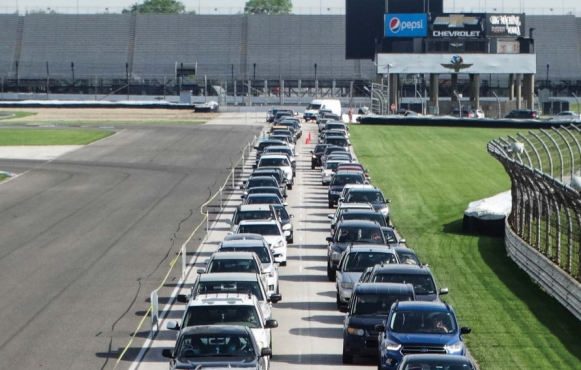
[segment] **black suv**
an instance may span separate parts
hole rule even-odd
[[[328,145],[326,144],[318,144],[311,153],[312,156],[311,161],[311,169],[315,169],[315,167],[317,167],[321,166],[321,156],[323,155],[325,150]]]
[[[368,182],[362,172],[350,171],[343,171],[334,175],[329,186],[328,195],[328,204],[329,208],[333,208],[337,203],[345,185],[350,184],[367,184]]]
[[[374,327],[383,323],[390,311],[391,305],[397,301],[415,301],[415,295],[413,286],[409,284],[387,283],[360,283],[355,285],[349,305],[340,307],[340,312],[346,312],[347,314],[344,320],[343,337],[343,350],[342,359],[344,364],[352,364],[354,355],[376,357],[378,353],[378,337],[379,333]]]
[[[511,111],[508,115],[505,116],[505,118],[520,119],[537,119],[539,118],[538,111],[520,109],[522,110],[515,110]]]
[[[326,238],[328,243],[327,268],[327,275],[330,282],[336,280],[336,270],[343,253],[348,246],[354,246],[355,244],[370,245],[387,245],[386,241],[380,225],[377,222],[357,220],[358,221],[344,221],[337,224],[335,234]]]
[[[448,288],[442,288],[438,293],[434,278],[429,268],[424,265],[419,266],[415,265],[399,264],[387,264],[383,265],[375,265],[370,273],[363,272],[359,282],[373,282],[396,283],[408,283],[413,285],[417,300],[422,301],[440,301],[439,296],[441,295],[448,294]]]
[[[170,359],[170,369],[190,369],[219,367],[225,368],[232,364],[244,363],[244,367],[249,367],[253,369],[266,370],[268,365],[264,357],[272,355],[272,349],[259,347],[250,328],[244,326],[224,325],[210,325],[208,326],[193,326],[184,329],[180,332],[173,351],[169,349],[162,350],[162,356]]]
[[[253,148],[257,150],[256,155],[256,160],[260,159],[265,149],[266,148],[270,146],[287,146],[288,143],[282,140],[264,140]]]
[[[261,176],[252,176],[239,187],[244,190],[245,194],[247,194],[248,190],[252,188],[259,187],[274,187],[278,188],[283,197],[287,197],[286,187],[281,186],[274,176],[270,175],[263,175],[265,176],[259,175]]]
[[[341,216],[341,221],[354,220],[367,220],[376,222],[383,227],[387,227],[386,221],[384,216],[379,212],[374,210],[354,209],[346,209]]]
[[[283,170],[279,167],[261,167],[260,169],[256,169],[250,174],[249,179],[256,176],[273,176],[278,182],[281,193],[286,194],[287,182],[286,176]]]

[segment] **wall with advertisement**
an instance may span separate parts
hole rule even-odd
[[[486,37],[514,37],[525,36],[525,14],[486,14]]]
[[[426,37],[428,30],[428,21],[427,14],[423,14],[385,14],[385,28],[384,37]]]
[[[398,74],[429,73],[447,74],[454,73],[479,74],[509,74],[513,73],[526,74],[536,74],[536,54],[463,54],[459,55],[451,54],[378,54],[377,63],[377,74],[387,74],[389,64],[389,73]]]
[[[442,38],[480,38],[485,37],[486,23],[486,14],[482,13],[460,14],[455,14],[446,13],[442,14],[432,14],[430,25],[429,37]]]

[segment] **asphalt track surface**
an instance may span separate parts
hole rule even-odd
[[[330,224],[327,215],[333,212],[327,205],[327,188],[321,185],[320,169],[310,170],[310,152],[316,144],[318,131],[315,123],[303,123],[303,136],[297,146],[297,175],[293,189],[289,191],[287,200],[289,213],[294,215],[294,244],[288,245],[288,265],[280,268],[280,291],[283,297],[282,301],[273,305],[273,318],[279,321],[279,327],[273,330],[273,354],[271,370],[313,369],[317,370],[342,368],[355,370],[377,368],[377,359],[355,357],[354,365],[342,365],[342,331],[344,315],[337,310],[335,301],[336,293],[334,282],[328,282],[326,274],[326,237],[330,232]],[[162,302],[168,302],[168,312],[153,340],[145,348],[131,347],[131,353],[141,351],[137,362],[123,361],[119,368],[135,370],[150,370],[167,369],[169,361],[161,356],[162,348],[173,348],[177,332],[166,330],[166,320],[180,320],[186,304],[174,302],[173,297],[164,296]],[[196,271],[211,254],[230,229],[227,223],[232,216],[233,209],[239,204],[241,191],[236,191],[225,207],[223,212],[215,217],[208,238],[201,244],[197,254],[192,256],[190,263],[191,270],[182,289],[175,289],[187,294],[196,277]],[[245,176],[252,172],[250,160],[244,168]],[[313,137],[310,144],[304,143],[309,131]],[[254,159],[254,151],[249,158]],[[160,312],[164,308],[160,302]]]
[[[260,130],[260,126],[251,126],[244,120],[239,124],[205,125],[166,127],[115,127],[117,134],[49,161],[0,160],[0,169],[20,175],[0,185],[0,369],[111,369],[149,306],[149,295],[162,281],[169,268],[168,263],[176,254],[183,242],[202,219],[199,208],[227,177],[231,164],[240,158],[240,151]],[[171,295],[171,284],[179,279],[180,270],[176,269],[159,295]],[[137,334],[135,345],[142,343],[149,333],[149,326]],[[131,360],[137,353],[127,351],[126,359]]]

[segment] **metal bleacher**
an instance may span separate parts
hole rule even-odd
[[[242,16],[210,15],[138,15],[136,24],[133,75],[144,79],[165,76],[173,77],[175,73],[176,63],[192,66],[197,62],[197,75],[205,75],[222,78],[231,76],[233,65],[235,77],[239,78],[240,60],[241,26]]]
[[[14,58],[17,36],[17,28],[19,20],[19,16],[15,14],[13,15],[0,15],[0,76],[7,76],[12,70],[14,63]]]
[[[51,76],[60,77],[70,77],[72,73],[71,65],[73,61],[75,76],[79,78],[110,77],[121,77],[126,75],[125,67],[127,56],[129,36],[130,15],[103,15],[33,14],[24,16],[24,27],[23,31],[19,73],[21,77],[32,78],[46,78],[46,62],[48,62]]]
[[[549,79],[576,80],[581,79],[581,46],[579,40],[578,26],[579,20],[571,15],[558,16],[556,15],[548,15],[546,16],[527,16],[526,21],[527,28],[535,28],[533,36],[535,40],[535,51],[537,55],[537,79],[542,80],[546,79],[547,69],[547,62],[549,65]]]

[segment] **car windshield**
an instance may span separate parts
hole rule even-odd
[[[269,236],[276,235],[281,235],[280,231],[277,225],[271,224],[259,224],[255,225],[254,224],[250,225],[241,225],[238,230],[238,233],[250,233],[259,234],[264,236],[271,235]]]
[[[375,265],[384,263],[389,264],[393,264],[397,263],[397,259],[393,253],[371,252],[351,252],[346,258],[344,265],[343,272],[363,272],[367,268]]]
[[[331,184],[332,185],[340,185],[338,186],[349,184],[363,184],[364,181],[361,175],[337,175],[333,177]]]
[[[339,162],[331,162],[327,161],[324,168],[332,170],[336,170],[337,166],[338,166]]]
[[[252,188],[248,189],[248,194],[276,194],[277,196],[281,196],[278,187],[255,187],[257,188]]]
[[[330,137],[326,139],[327,144],[338,145],[344,146],[342,145],[347,145],[347,141],[345,138],[341,137]]]
[[[280,145],[280,143],[272,142],[263,142],[258,145],[258,151],[264,151],[265,149],[266,148],[273,145]]]
[[[254,252],[258,257],[262,263],[271,263],[271,260],[270,255],[266,247],[262,246],[263,247],[242,247],[226,248],[222,250],[226,252],[232,251],[249,252]]]
[[[329,123],[326,128],[329,130],[337,129],[341,130],[345,129],[345,126],[342,124],[335,124]]]
[[[206,272],[210,273],[231,272],[244,272],[259,273],[261,272],[254,259],[224,259],[220,258],[211,261]]]
[[[275,179],[276,180],[280,182],[280,173],[277,171],[264,170],[262,171],[258,171],[254,173],[256,177],[257,176],[273,176]],[[274,186],[278,186],[278,183],[277,185]],[[249,178],[252,179],[252,177]]]
[[[392,304],[398,301],[411,301],[412,299],[411,295],[389,294],[357,294],[353,301],[352,312],[351,310],[352,315],[388,315]]]
[[[202,357],[235,357],[252,358],[256,357],[254,346],[250,337],[246,335],[232,335],[221,333],[213,334],[200,334],[184,335],[181,339],[177,352],[177,357],[181,358]]]
[[[328,155],[335,152],[346,152],[346,149],[342,147],[327,147],[325,150],[325,154]]]
[[[309,104],[306,109],[309,110],[319,110],[321,108],[321,104]]]
[[[260,166],[288,166],[290,165],[287,158],[266,158],[262,157],[260,161]]]
[[[399,283],[407,283],[413,285],[414,289],[416,295],[425,295],[436,294],[435,284],[431,276],[427,274],[409,274],[392,273],[388,274],[380,274],[376,275],[372,278],[372,282]]]
[[[238,281],[221,281],[217,282],[211,281],[206,282],[201,282],[198,284],[194,293],[195,295],[217,293],[242,293],[247,294],[249,293],[255,295],[259,301],[263,301],[264,297],[260,288],[258,281],[246,281],[242,282]]]
[[[284,135],[271,135],[270,138],[272,140],[276,140],[288,142],[289,141],[289,137]]]
[[[192,306],[188,307],[183,323],[183,327],[206,325],[237,325],[246,326],[250,328],[261,328],[260,316],[254,306],[246,305],[233,305],[223,306],[209,305],[207,306]]]
[[[416,311],[412,310],[404,310],[394,312],[389,321],[389,329],[396,333],[431,333],[439,335],[443,334],[456,332],[456,321],[452,313],[452,312],[420,310]]]
[[[272,186],[277,187],[278,185],[274,179],[272,178],[250,178],[247,184],[247,188],[260,187],[268,187]]]
[[[446,358],[446,356],[442,356],[444,359],[422,360],[413,359],[415,360],[409,360],[401,370],[474,370],[474,367],[465,360],[464,362],[452,361]]]
[[[314,153],[323,153],[325,150],[327,146],[325,145],[317,145],[314,150]]]
[[[337,242],[360,242],[376,244],[384,244],[384,240],[381,235],[381,231],[379,227],[370,227],[340,226],[336,233],[336,237]]]
[[[354,191],[350,191],[347,198],[347,203],[364,203],[381,204],[385,203],[385,199],[380,192],[374,192],[364,191],[366,192],[358,191],[360,192]]]
[[[246,204],[281,204],[281,199],[277,196],[269,196],[266,194],[251,194],[250,196],[246,198]]]
[[[289,156],[292,155],[292,152],[290,148],[287,149],[283,148],[278,148],[270,149],[270,148],[265,152],[268,153],[283,153],[289,155]]]
[[[269,210],[257,210],[253,211],[237,212],[236,217],[234,221],[234,224],[238,224],[243,220],[249,220],[272,219],[273,215],[271,211]]]
[[[382,226],[387,226],[385,219],[385,218],[381,213],[377,212],[355,213],[345,212],[342,216],[343,221],[344,220],[365,220],[374,221],[378,223]]]
[[[416,255],[412,252],[405,250],[398,250],[397,253],[401,263],[404,264],[416,265],[420,265],[420,262]]]
[[[279,219],[283,220],[287,220],[291,218],[290,217],[284,206],[277,206],[279,205],[275,206],[275,210],[277,214]]]

